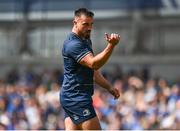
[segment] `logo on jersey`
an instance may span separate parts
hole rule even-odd
[[[83,116],[89,116],[91,114],[89,110],[90,109],[85,109],[83,112]]]
[[[74,114],[73,117],[74,120],[78,120],[80,118],[78,116]]]

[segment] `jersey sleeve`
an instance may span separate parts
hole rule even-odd
[[[90,53],[92,52],[87,48],[88,47],[82,44],[84,43],[76,42],[72,42],[70,43],[66,46],[66,52],[67,54],[78,62],[85,56]]]

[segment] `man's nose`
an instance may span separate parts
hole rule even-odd
[[[88,26],[88,30],[91,30],[93,26],[91,24]]]
[[[92,27],[93,26],[89,27],[88,26],[88,31],[91,31]]]

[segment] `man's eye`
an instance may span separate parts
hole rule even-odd
[[[84,23],[83,25],[88,26],[88,23]]]

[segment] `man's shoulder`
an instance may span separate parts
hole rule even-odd
[[[64,42],[64,48],[72,48],[70,49],[74,48],[78,48],[84,46],[84,44],[82,44],[82,41],[75,37],[71,37],[67,38]]]
[[[83,42],[80,40],[72,34],[70,33],[67,37],[65,41],[64,40],[64,45],[68,45],[79,44]]]

